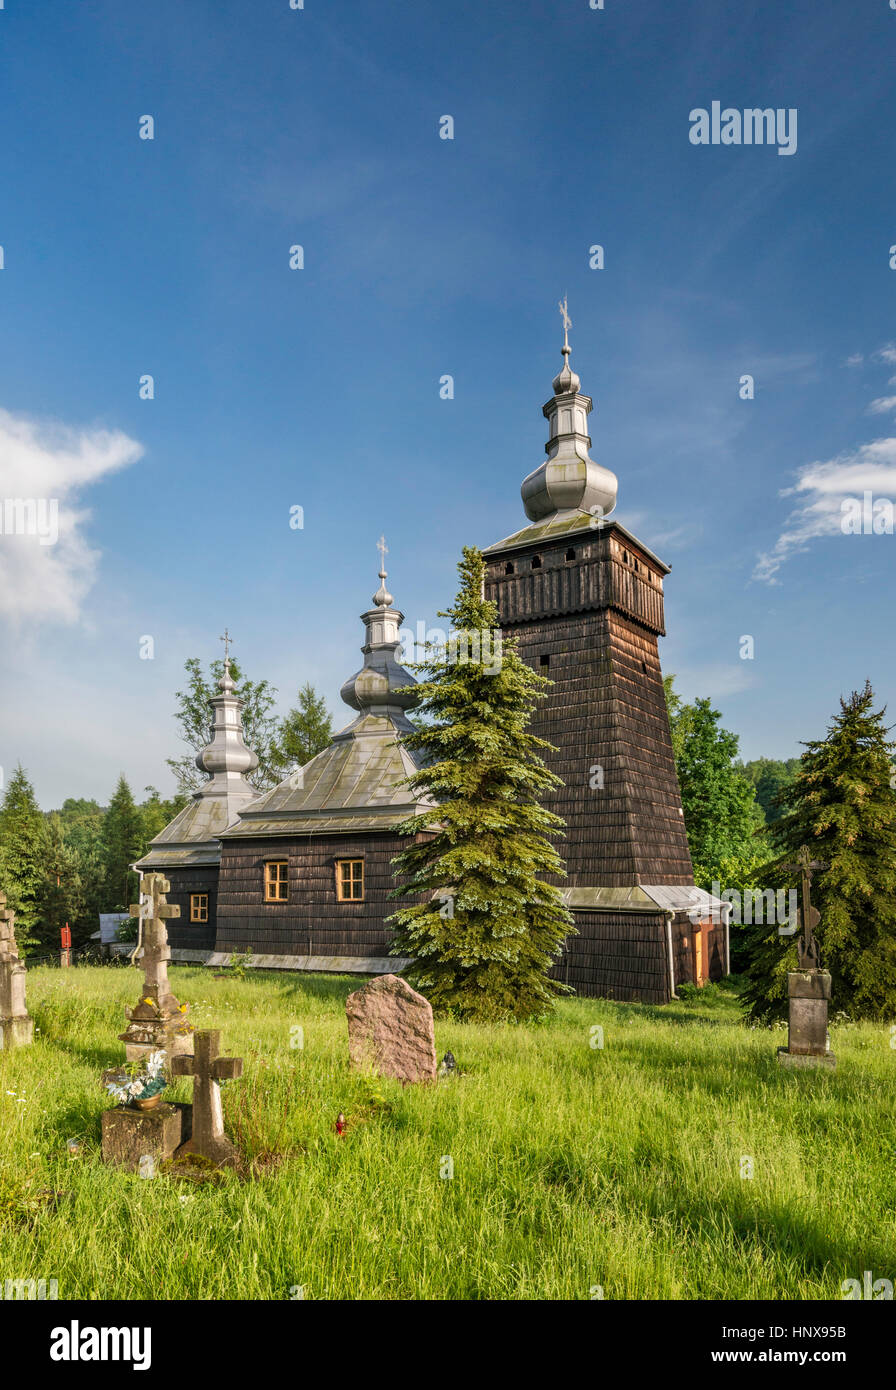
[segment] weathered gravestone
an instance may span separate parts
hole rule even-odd
[[[393,1077],[405,1083],[436,1081],[437,1070],[432,1009],[429,1002],[398,976],[390,974],[376,979],[349,995],[346,1002],[351,1066],[356,1069],[372,1068],[382,1075]]]
[[[797,863],[786,868],[800,871],[802,900],[801,917],[802,934],[797,943],[800,970],[788,972],[789,1016],[788,1049],[778,1048],[778,1061],[788,1067],[837,1066],[835,1056],[828,1051],[828,1013],[831,994],[831,975],[820,969],[820,952],[814,930],[821,922],[820,912],[810,903],[812,869],[826,869],[826,864],[812,860],[808,847],[803,846],[799,853]]]
[[[9,1049],[15,1046],[30,1044],[33,1040],[34,1022],[28,1014],[25,999],[25,967],[19,957],[14,932],[15,913],[6,906],[6,893],[0,892],[0,1049]]]
[[[190,1105],[161,1102],[153,1110],[141,1111],[122,1106],[106,1110],[102,1115],[102,1155],[104,1161],[133,1172],[141,1172],[141,1160],[151,1156],[157,1166],[173,1157],[177,1149],[190,1137],[191,1129]]]
[[[192,1126],[192,1136],[178,1151],[177,1158],[190,1154],[199,1155],[220,1166],[232,1164],[237,1156],[237,1149],[224,1134],[220,1082],[241,1077],[243,1069],[242,1058],[219,1056],[220,1030],[201,1030],[194,1034],[195,1051],[193,1056],[180,1055],[171,1060],[173,1075],[194,1076]]]
[[[134,953],[136,959],[142,945],[141,965],[144,971],[144,985],[140,999],[134,1009],[126,1009],[128,1027],[119,1039],[126,1044],[127,1061],[139,1060],[144,1054],[158,1050],[164,1050],[169,1058],[193,1051],[192,1029],[187,1020],[188,1006],[181,1006],[171,990],[167,973],[167,964],[171,957],[165,922],[180,915],[180,906],[166,904],[165,894],[170,890],[170,883],[160,874],[152,873],[140,877],[141,903],[130,907],[130,916],[138,918],[140,931],[138,946]]]

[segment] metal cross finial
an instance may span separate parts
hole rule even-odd
[[[572,324],[571,320],[568,314],[568,307],[567,296],[564,296],[564,300],[560,301],[558,306],[562,319],[564,330],[564,352],[569,352],[568,331]]]
[[[218,639],[224,642],[225,646],[225,664],[227,664],[229,657],[229,647],[232,640],[229,634],[229,629],[225,626],[225,633]]]
[[[381,537],[377,544],[377,547],[380,552],[381,560],[381,564],[380,577],[386,578],[385,565],[385,557],[388,552],[384,536]]]
[[[801,921],[803,930],[802,939],[797,942],[801,969],[819,969],[819,947],[813,931],[821,922],[820,913],[811,903],[812,870],[822,870],[830,867],[826,862],[812,860],[809,848],[804,845],[799,850],[796,863],[784,865],[785,870],[800,873],[802,902]]]

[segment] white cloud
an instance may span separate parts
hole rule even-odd
[[[850,355],[846,360],[844,364],[848,367],[860,366],[864,360],[863,354],[859,353]]]
[[[91,513],[77,506],[81,491],[111,473],[128,466],[141,457],[144,448],[121,431],[85,430],[35,421],[0,410],[0,616],[16,626],[49,622],[73,623],[78,620],[84,599],[93,582],[100,553],[89,546],[85,531]],[[10,499],[33,499],[38,504],[42,535],[20,533],[35,526],[17,521],[11,509],[3,505]],[[59,521],[52,528],[47,524],[55,511]]]
[[[799,470],[797,484],[781,492],[781,496],[801,496],[801,503],[789,516],[784,530],[771,551],[760,554],[752,577],[772,583],[778,583],[774,576],[791,554],[805,551],[810,541],[823,536],[841,535],[842,503],[847,496],[861,499],[865,491],[892,499],[896,496],[896,438],[884,438],[861,446],[851,453],[844,453],[831,460],[810,464]]]
[[[896,396],[891,396],[873,399],[868,408],[870,413],[879,414],[886,413],[892,410],[896,409]]]
[[[877,360],[882,361],[888,364],[896,364],[896,345],[889,344],[876,351],[873,355]]]

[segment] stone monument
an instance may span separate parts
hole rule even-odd
[[[200,1155],[218,1166],[232,1165],[238,1156],[236,1148],[224,1134],[220,1082],[241,1077],[243,1069],[242,1058],[219,1056],[220,1030],[202,1030],[194,1033],[195,1051],[193,1056],[180,1055],[172,1059],[172,1071],[175,1076],[193,1076],[192,1136],[178,1151],[177,1158],[192,1154]]]
[[[15,913],[6,906],[6,893],[0,892],[0,1050],[28,1044],[33,1042],[34,1022],[28,1014],[25,999],[25,967],[19,957],[14,932]]]
[[[348,996],[346,1006],[349,1036],[350,1065],[355,1069],[372,1068],[380,1074],[393,1077],[405,1083],[436,1081],[437,1070],[432,1009],[430,1003],[398,976],[390,974],[379,977]]]
[[[144,984],[140,999],[135,1007],[126,1011],[129,1026],[119,1039],[125,1043],[127,1061],[139,1060],[144,1054],[158,1050],[165,1051],[169,1059],[193,1051],[192,1028],[187,1019],[188,1006],[181,1006],[171,990],[167,973],[167,964],[171,957],[165,922],[180,915],[180,906],[166,904],[165,895],[171,886],[161,874],[151,873],[142,876],[140,881],[141,903],[130,906],[130,915],[139,921],[138,945],[132,957],[136,965],[138,954],[144,973]]]
[[[801,916],[802,935],[798,940],[799,970],[788,972],[789,1014],[788,1048],[778,1048],[778,1059],[781,1064],[791,1067],[824,1066],[833,1069],[836,1065],[835,1056],[828,1051],[828,1012],[831,993],[831,973],[820,969],[820,952],[814,930],[820,923],[820,913],[811,903],[812,870],[827,868],[826,864],[811,859],[809,847],[802,846],[795,864],[784,865],[786,869],[801,872]]]

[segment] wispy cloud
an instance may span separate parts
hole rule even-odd
[[[63,425],[38,422],[0,409],[0,580],[0,617],[16,627],[50,622],[73,623],[79,619],[82,603],[94,580],[99,552],[90,546],[85,532],[91,513],[78,505],[81,492],[107,475],[132,464],[143,455],[143,446],[120,431],[80,430]],[[10,506],[17,498],[40,506],[43,517],[54,516],[54,526],[38,537],[25,511]]]
[[[827,461],[814,462],[799,470],[796,485],[779,493],[783,496],[799,496],[801,502],[789,515],[785,528],[772,550],[759,555],[753,578],[776,584],[776,574],[791,555],[806,550],[809,542],[816,538],[841,534],[842,504],[846,497],[860,497],[866,491],[891,497],[896,496],[896,438],[890,437],[874,441]]]

